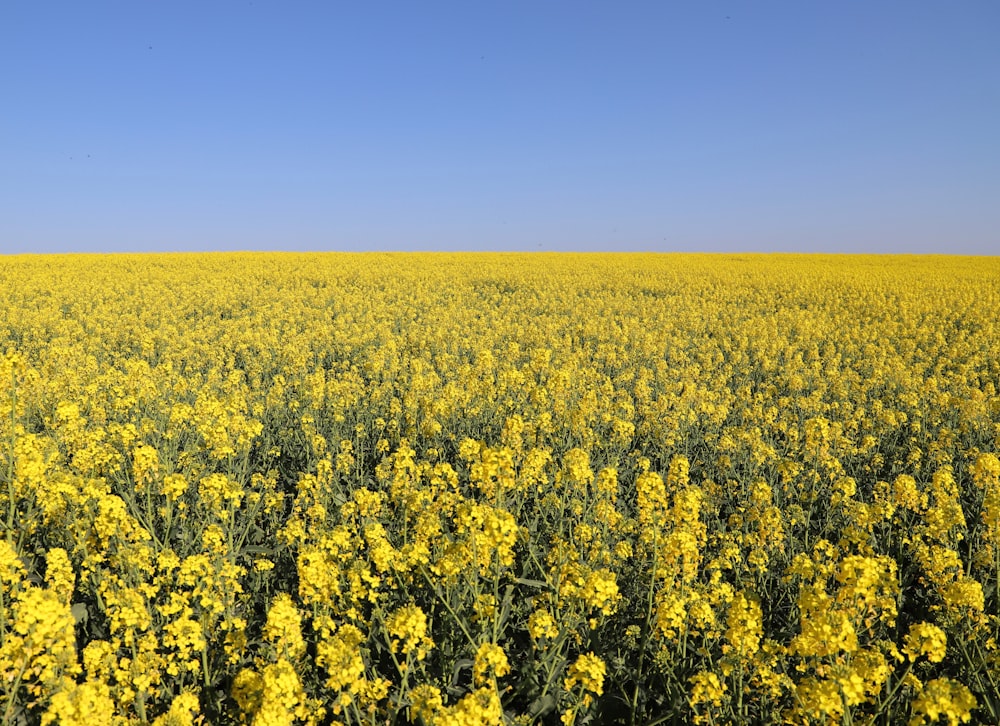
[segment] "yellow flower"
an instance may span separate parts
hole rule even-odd
[[[615,573],[605,568],[597,570],[593,570],[589,573],[583,586],[580,596],[589,607],[598,609],[605,615],[612,615],[621,599]]]
[[[606,671],[605,662],[599,657],[590,652],[580,655],[573,664],[569,666],[564,683],[565,690],[572,690],[575,686],[579,685],[583,691],[598,695],[603,694],[603,688]]]
[[[763,631],[762,612],[760,604],[756,597],[741,591],[736,594],[730,605],[727,617],[727,627],[725,635],[728,646],[739,660],[745,661],[756,653],[759,647]]]
[[[534,641],[539,641],[546,639],[551,640],[558,636],[560,631],[556,621],[553,617],[551,613],[546,610],[535,610],[530,615],[528,621],[528,631]]]
[[[61,548],[53,548],[47,553],[46,560],[47,564],[46,575],[46,583],[50,590],[58,597],[60,601],[67,604],[71,602],[75,584],[75,574],[71,563],[65,550]]]
[[[132,453],[133,461],[133,478],[136,486],[136,490],[141,492],[158,474],[160,465],[158,451],[150,445],[142,444],[133,449]]]
[[[479,647],[475,656],[473,668],[473,681],[476,686],[487,684],[489,671],[492,671],[494,678],[501,678],[509,673],[510,669],[506,654],[500,646],[492,643],[483,643]]]
[[[116,706],[108,685],[103,682],[90,680],[78,685],[74,683],[67,688],[64,688],[53,695],[41,719],[42,726],[53,724],[60,726],[112,726],[116,721]]]
[[[587,452],[579,448],[573,448],[566,452],[563,458],[562,476],[564,481],[575,487],[585,487],[593,481],[594,474],[590,466],[590,460]]]
[[[824,657],[842,652],[852,653],[858,649],[858,634],[848,613],[834,607],[834,600],[819,584],[801,587],[798,602],[800,613],[800,633],[794,637],[790,646],[790,651],[804,657]]]
[[[931,663],[941,662],[946,654],[947,639],[945,632],[935,625],[925,622],[912,624],[904,640],[905,644],[903,651],[912,662],[925,654]]]
[[[977,487],[982,488],[996,488],[1000,487],[1000,460],[994,453],[984,453],[979,455],[974,463],[969,469],[970,474]]]
[[[168,712],[156,718],[153,722],[153,726],[192,726],[196,723],[195,719],[200,710],[197,696],[189,692],[184,692],[174,697]]]
[[[434,726],[501,726],[504,722],[503,711],[498,693],[492,687],[484,687],[466,695],[454,705],[440,709],[433,721]]]
[[[285,658],[280,658],[276,663],[266,666],[261,675],[262,687],[259,707],[254,714],[253,726],[284,726],[294,723],[296,719],[304,718],[308,714],[305,693],[298,675],[292,665]]]
[[[635,485],[637,493],[639,521],[645,532],[656,526],[661,526],[667,506],[666,490],[663,480],[658,473],[648,471],[641,474],[636,478]]]
[[[19,592],[10,610],[3,613],[6,626],[5,638],[0,644],[0,682],[9,683],[20,677],[27,683],[29,692],[36,696],[54,692],[64,676],[75,676],[80,670],[77,660],[75,632],[75,624],[68,602],[64,602],[51,590],[30,586]]]
[[[655,622],[657,631],[662,637],[672,640],[676,640],[685,632],[688,618],[688,597],[678,590],[667,589],[660,592],[657,596],[655,614]]]
[[[401,652],[407,655],[412,653],[417,660],[423,660],[434,645],[433,641],[428,637],[428,628],[427,617],[417,605],[411,604],[399,608],[389,615],[386,622],[387,629],[391,637],[391,645],[393,652]]]
[[[514,564],[514,547],[517,541],[519,530],[517,522],[512,514],[506,510],[469,502],[463,502],[456,508],[455,525],[457,533],[465,536],[480,574],[485,575],[492,566],[509,567]]]
[[[188,482],[184,475],[177,473],[165,475],[161,488],[163,494],[171,502],[175,501],[187,491],[188,487]]]
[[[91,680],[98,681],[107,680],[115,666],[115,653],[114,646],[107,641],[99,640],[93,640],[83,649],[83,660],[86,673]]]
[[[824,722],[830,722],[839,721],[845,710],[844,699],[841,690],[841,685],[837,679],[818,679],[811,677],[804,679],[796,685],[795,691],[799,710],[814,719]]]
[[[671,460],[668,471],[666,482],[668,486],[675,490],[681,489],[687,486],[688,482],[690,466],[688,458],[683,455],[675,455]]]
[[[928,496],[918,491],[915,480],[912,476],[901,474],[896,479],[893,485],[893,501],[895,505],[916,512],[922,511],[927,505]]]
[[[199,482],[198,493],[202,504],[206,509],[222,513],[227,503],[238,508],[246,492],[237,483],[224,474],[214,473],[202,478]]]
[[[866,693],[871,696],[876,696],[881,692],[884,685],[887,681],[892,670],[887,663],[884,655],[876,649],[861,649],[852,658],[852,669],[860,676],[864,683]]]
[[[386,500],[386,494],[383,492],[375,492],[364,488],[360,488],[354,492],[353,497],[358,509],[359,516],[373,518],[378,517],[381,512]]]
[[[301,630],[301,617],[290,596],[286,593],[280,593],[273,601],[269,610],[263,633],[265,639],[273,645],[282,657],[296,659],[304,655],[306,647]]]
[[[717,707],[721,705],[721,701],[726,692],[726,686],[714,672],[702,670],[687,680],[691,686],[688,696],[689,703],[693,707],[709,703]]]
[[[434,723],[436,716],[443,708],[443,699],[440,689],[430,684],[420,684],[410,690],[411,707],[411,720],[421,719],[428,724]]]
[[[200,623],[190,617],[192,613],[190,608],[186,608],[183,616],[166,624],[163,628],[162,642],[164,646],[173,650],[173,662],[167,666],[168,673],[175,676],[182,672],[197,672],[201,669],[200,655],[207,645]]]
[[[328,672],[327,687],[335,692],[347,689],[354,693],[359,692],[365,673],[365,666],[361,652],[361,645],[365,639],[364,634],[355,626],[348,624],[341,624],[336,633],[323,638],[317,645],[317,663]]]
[[[26,570],[16,551],[6,537],[0,537],[0,587],[5,592],[9,593],[13,591],[15,585],[19,585],[26,575]]]
[[[985,597],[981,583],[970,578],[963,577],[946,585],[940,591],[945,604],[949,609],[969,611],[974,616],[978,613],[982,613],[985,606]]]
[[[913,715],[909,722],[909,726],[920,726],[925,723],[937,722],[943,718],[952,726],[969,722],[972,717],[971,710],[977,707],[977,700],[966,686],[949,678],[939,678],[926,683],[921,691],[914,699],[911,706]]]

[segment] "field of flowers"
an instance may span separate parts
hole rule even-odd
[[[634,724],[685,723],[900,724],[998,722],[1000,712],[1000,258],[494,254],[205,254],[0,257],[0,724]]]

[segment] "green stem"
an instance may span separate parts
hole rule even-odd
[[[503,608],[499,598],[499,576],[500,568],[499,557],[495,552],[494,559],[496,566],[494,571],[493,584],[493,601],[494,605],[492,642],[496,644],[499,638],[500,622]]]
[[[393,663],[397,671],[402,678],[400,689],[401,697],[405,696],[408,692],[408,681],[411,670],[411,657],[410,653],[406,653],[406,669],[402,667],[391,646],[391,637],[387,630],[383,621],[380,626],[383,634],[390,646],[388,652]]]
[[[3,723],[8,724],[13,723],[12,716],[12,711],[20,685],[27,668],[28,662],[26,657],[22,665],[20,671],[14,681],[9,693],[7,704],[4,711]]]
[[[544,698],[552,684],[553,677],[557,670],[558,666],[565,662],[564,659],[560,659],[553,657],[547,659],[548,665],[548,669],[545,682],[539,698]],[[557,641],[553,642],[552,652],[557,653],[561,652],[563,644],[568,636],[568,631],[561,630]]]
[[[263,504],[265,497],[262,492],[256,504],[247,519],[247,523],[236,542],[236,549],[230,551],[242,551],[251,529],[254,525],[258,514]]]
[[[203,675],[203,681],[206,688],[210,688],[211,682],[208,655],[208,643],[206,638],[205,640],[205,644],[201,652],[201,656]]]
[[[882,712],[892,701],[896,693],[902,685],[906,677],[911,671],[914,663],[911,660],[903,674],[897,681],[894,687],[885,699],[881,701],[881,705],[875,712],[872,717],[872,721],[874,722]]]
[[[434,593],[451,615],[473,648],[477,648],[477,643],[470,634],[463,621],[454,610],[450,604],[440,591],[440,587],[435,584],[426,572],[422,565],[419,569],[421,574],[431,587]]]
[[[630,712],[629,723],[634,726],[635,722],[642,679],[642,675],[647,645],[649,638],[650,623],[652,616],[653,604],[655,593],[656,574],[658,566],[659,533],[657,532],[654,541],[653,557],[649,588],[647,594],[647,600],[646,615],[642,630],[639,657],[635,678],[635,685],[630,704]]]
[[[744,715],[743,699],[744,691],[744,683],[743,662],[741,657],[739,662],[738,677],[736,682],[737,690],[737,715],[741,720]]]

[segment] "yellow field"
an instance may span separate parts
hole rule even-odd
[[[0,723],[392,723],[458,724],[540,723],[996,723],[1000,716],[1000,325],[1000,258],[495,254],[206,254],[202,255],[0,257]]]

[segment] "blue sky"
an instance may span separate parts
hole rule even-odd
[[[0,252],[274,249],[279,250],[458,249],[1000,253],[1000,2],[822,1],[559,2],[311,2],[256,0],[36,2],[5,2],[0,10]]]

